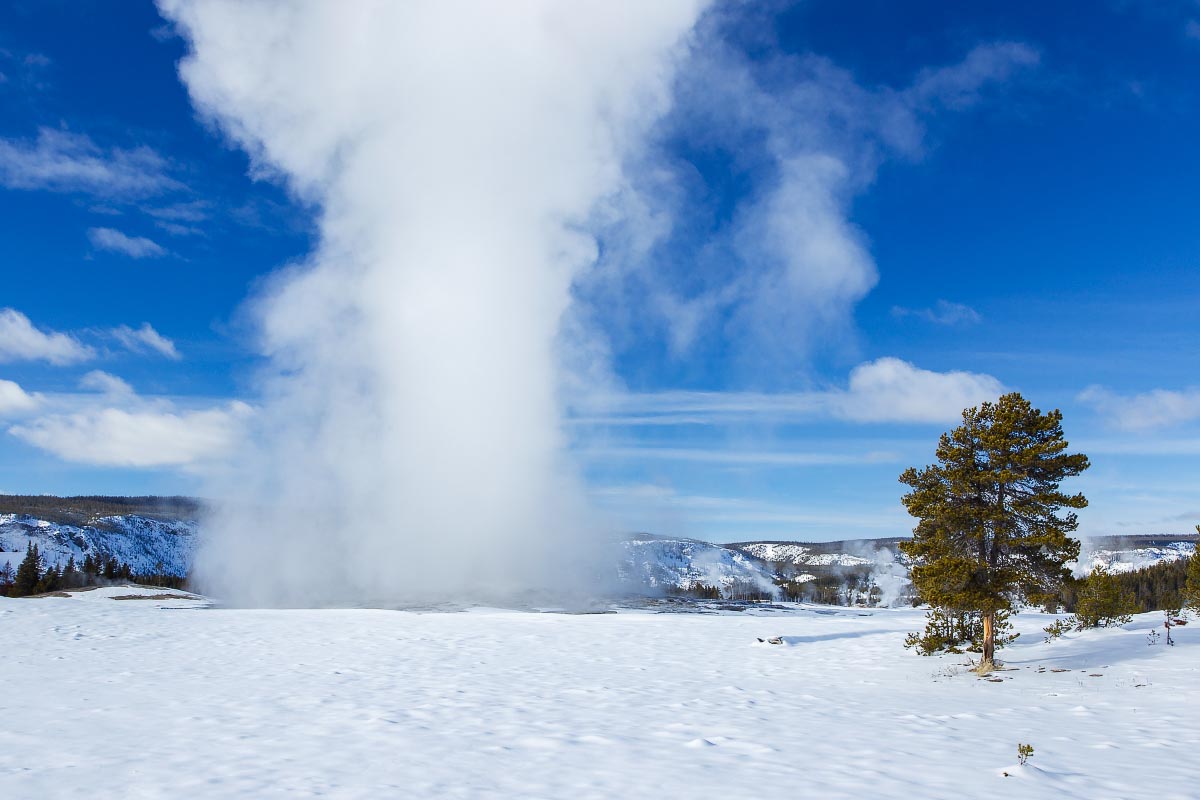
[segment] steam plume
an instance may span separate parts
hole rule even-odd
[[[283,605],[402,602],[442,591],[492,597],[524,588],[558,589],[577,584],[590,562],[585,542],[594,532],[560,432],[560,330],[575,277],[597,259],[597,245],[586,229],[595,205],[622,188],[622,160],[666,109],[677,50],[700,12],[700,0],[482,3],[446,1],[277,2],[273,0],[159,0],[191,47],[179,70],[197,109],[250,154],[257,172],[278,177],[319,210],[321,242],[308,261],[276,276],[253,304],[269,366],[262,378],[258,429],[229,472],[216,477],[214,492],[224,500],[195,567],[207,589],[234,603]],[[577,571],[560,570],[566,554],[576,555]]]

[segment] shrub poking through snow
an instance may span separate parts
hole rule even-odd
[[[1054,641],[1075,628],[1075,622],[1073,618],[1056,620],[1051,624],[1042,629],[1047,635],[1045,641],[1047,643]]]
[[[1021,765],[1025,765],[1034,752],[1033,746],[1029,744],[1019,743],[1017,747],[1018,760]]]

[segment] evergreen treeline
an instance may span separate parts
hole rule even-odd
[[[194,519],[200,514],[201,503],[193,498],[177,496],[171,497],[143,496],[83,496],[59,497],[44,495],[0,495],[0,514],[15,514],[31,516],[60,524],[84,525],[99,517],[108,516],[135,515],[152,518],[171,519]]]
[[[1127,613],[1138,613],[1179,608],[1186,604],[1185,594],[1189,568],[1196,558],[1165,561],[1127,573],[1106,573],[1107,582],[1114,584],[1115,590],[1128,600]],[[1067,612],[1076,613],[1081,599],[1087,586],[1088,578],[1072,578],[1063,585],[1062,595],[1063,607]]]
[[[131,566],[113,557],[94,559],[89,553],[81,564],[76,564],[73,555],[62,568],[51,565],[45,567],[37,544],[30,542],[27,546],[26,555],[15,570],[8,561],[0,567],[0,596],[20,597],[86,587],[108,585],[118,582],[129,582],[180,589],[184,587],[186,581],[184,577],[165,574],[160,570],[155,574],[143,575],[133,573]]]
[[[664,593],[670,597],[683,597],[706,600],[717,600],[750,601],[761,602],[775,599],[772,593],[764,591],[758,584],[740,581],[736,581],[723,590],[721,587],[704,584],[695,584],[687,589],[674,586],[664,586]]]

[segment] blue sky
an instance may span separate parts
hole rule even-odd
[[[724,5],[706,16],[669,112],[629,163],[632,194],[672,223],[648,238],[646,214],[595,224],[601,259],[575,290],[610,353],[610,396],[574,407],[569,427],[595,500],[626,527],[724,540],[890,536],[908,532],[896,477],[906,466],[924,464],[957,410],[1005,388],[1019,389],[1039,407],[1063,409],[1068,438],[1092,458],[1093,468],[1075,484],[1093,503],[1082,516],[1084,533],[1186,532],[1199,520],[1200,388],[1195,307],[1200,290],[1200,151],[1200,3],[894,3],[881,1]],[[0,490],[25,493],[188,493],[202,491],[201,465],[219,455],[255,403],[256,346],[243,304],[271,272],[305,257],[314,246],[317,210],[297,200],[196,114],[175,69],[186,48],[150,3],[8,2],[0,6],[0,309],[0,460]]]

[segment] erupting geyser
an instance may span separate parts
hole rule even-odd
[[[562,436],[560,326],[571,302],[572,282],[598,255],[587,226],[595,205],[621,188],[623,159],[666,109],[677,52],[701,9],[697,0],[560,2],[529,0],[499,3],[161,0],[159,7],[191,45],[179,69],[197,109],[250,154],[257,173],[277,177],[319,210],[320,243],[305,263],[279,273],[252,302],[268,364],[262,378],[255,434],[211,488],[220,505],[194,569],[207,590],[234,603],[290,605],[397,602],[449,595],[491,597],[527,590],[566,590],[609,566],[595,561],[587,543],[598,540]]]

